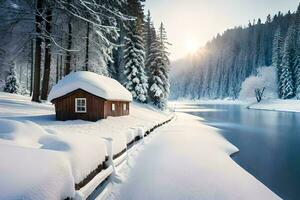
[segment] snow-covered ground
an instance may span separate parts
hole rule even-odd
[[[147,138],[146,145],[139,147],[132,152],[127,163],[122,166],[118,169],[117,178],[112,180],[108,187],[105,197],[105,199],[119,200],[120,199],[124,200],[141,199],[145,200],[160,199],[202,199],[200,200],[227,199],[247,199],[251,200],[256,199],[281,199],[260,182],[234,162],[229,156],[239,150],[217,133],[217,129],[202,124],[199,117],[181,113],[177,113],[177,118],[164,127],[155,131],[150,138]]]
[[[103,163],[108,155],[107,138],[111,138],[113,142],[113,154],[115,155],[126,149],[127,144],[131,142],[136,136],[158,124],[165,121],[171,117],[171,113],[164,113],[157,110],[150,106],[133,103],[131,106],[131,114],[127,116],[113,118],[113,117],[95,122],[89,122],[80,120],[63,122],[55,120],[55,116],[54,107],[48,103],[40,104],[31,102],[29,98],[17,95],[13,95],[5,93],[0,93],[0,199],[63,199],[67,197],[74,197],[75,193],[74,184],[78,184],[83,180],[94,170]]]
[[[251,109],[264,110],[280,111],[293,112],[300,112],[300,100],[288,100],[274,99],[270,99],[268,100],[264,100],[259,103],[249,104],[251,105],[247,107]]]
[[[79,120],[63,122],[56,121],[53,106],[48,103],[40,104],[31,102],[29,98],[23,96],[0,93],[0,199],[62,199],[75,196],[74,184],[78,184],[89,174],[104,162],[109,152],[106,138],[113,138],[113,154],[119,153],[138,135],[159,123],[165,121],[171,117],[171,113],[162,113],[149,106],[132,103],[131,114],[127,116],[107,119],[96,122],[88,122]],[[177,113],[177,118],[167,125],[157,130],[143,143],[131,149],[129,159],[117,168],[118,172],[112,179],[104,193],[107,199],[262,199],[280,199],[276,195],[233,161],[229,156],[239,150],[217,133],[217,129],[202,124],[199,117],[181,113]],[[215,104],[223,104],[225,101],[209,101]],[[228,105],[242,102],[227,101]],[[210,103],[207,101],[198,101],[194,104],[203,103]],[[104,175],[95,178],[102,181]],[[111,169],[105,171],[102,173],[111,173]],[[84,188],[87,192],[90,188]]]

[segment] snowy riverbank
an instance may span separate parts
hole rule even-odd
[[[62,199],[75,196],[75,188],[82,188],[86,183],[92,179],[94,174],[100,171],[108,175],[112,172],[112,168],[106,166],[108,156],[111,154],[116,160],[137,137],[143,137],[146,131],[171,118],[172,114],[159,111],[150,106],[133,103],[131,106],[131,115],[114,118],[110,117],[105,120],[101,120],[97,122],[89,122],[80,120],[63,122],[55,120],[55,116],[54,107],[48,103],[40,104],[31,102],[29,98],[17,95],[12,95],[0,92],[0,162],[6,164],[0,165],[0,199]],[[112,139],[113,150],[110,154],[109,142],[107,138]],[[90,188],[84,188],[86,192]],[[86,194],[80,194],[85,197]]]
[[[113,181],[109,185],[105,196],[107,200],[121,200],[142,199],[146,200],[157,199],[200,199],[205,200],[220,199],[224,200],[229,199],[269,199],[281,199],[231,159],[230,155],[238,151],[238,149],[217,133],[217,129],[202,124],[199,117],[181,113],[177,113],[177,118],[164,127],[155,131],[146,143],[148,144],[137,148],[130,156],[128,162],[118,169],[117,181]]]
[[[274,99],[266,99],[262,100],[259,104],[253,97],[253,99],[241,100],[220,100],[222,99],[216,100],[186,100],[174,101],[170,102],[170,108],[174,108],[178,105],[180,105],[180,108],[176,109],[176,111],[184,111],[186,107],[187,108],[189,109],[194,106],[192,105],[197,105],[196,107],[201,104],[206,105],[216,105],[220,104],[225,105],[240,105],[245,107],[246,108],[260,110],[278,111],[285,112],[300,112],[300,100],[296,100],[294,99],[290,100]]]
[[[209,105],[218,104],[229,105],[240,104],[242,105],[247,103],[244,101],[228,99],[205,99],[195,100],[181,99],[177,101],[171,101],[167,104],[169,104],[169,107],[173,107],[177,105],[178,104],[182,105],[185,104],[197,104],[195,105],[202,104]]]
[[[300,100],[287,100],[275,99],[271,99],[269,100],[263,100],[259,103],[250,104],[248,107],[249,109],[266,110],[274,111],[291,112],[300,112]]]

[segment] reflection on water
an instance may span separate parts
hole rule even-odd
[[[201,105],[195,106],[195,104],[189,110],[186,104],[183,111],[195,115],[199,116],[204,119],[204,122],[211,126],[219,128],[220,133],[224,135],[228,140],[239,148],[240,152],[233,157],[236,162],[262,182],[274,192],[284,199],[295,200],[300,198],[300,114],[283,112],[249,110],[238,105]],[[176,108],[180,109],[182,105],[178,104]]]

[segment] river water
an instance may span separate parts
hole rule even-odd
[[[177,104],[177,110],[200,116],[206,124],[218,128],[220,133],[233,144],[239,148],[240,152],[232,156],[235,162],[245,169],[278,195],[284,199],[291,200],[296,200],[300,199],[300,114],[284,112],[251,110],[239,105],[213,105]]]

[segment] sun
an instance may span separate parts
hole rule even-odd
[[[199,44],[198,44],[197,40],[195,40],[191,38],[190,38],[186,40],[185,45],[185,46],[187,53],[192,54],[196,53],[197,52],[199,48]]]

